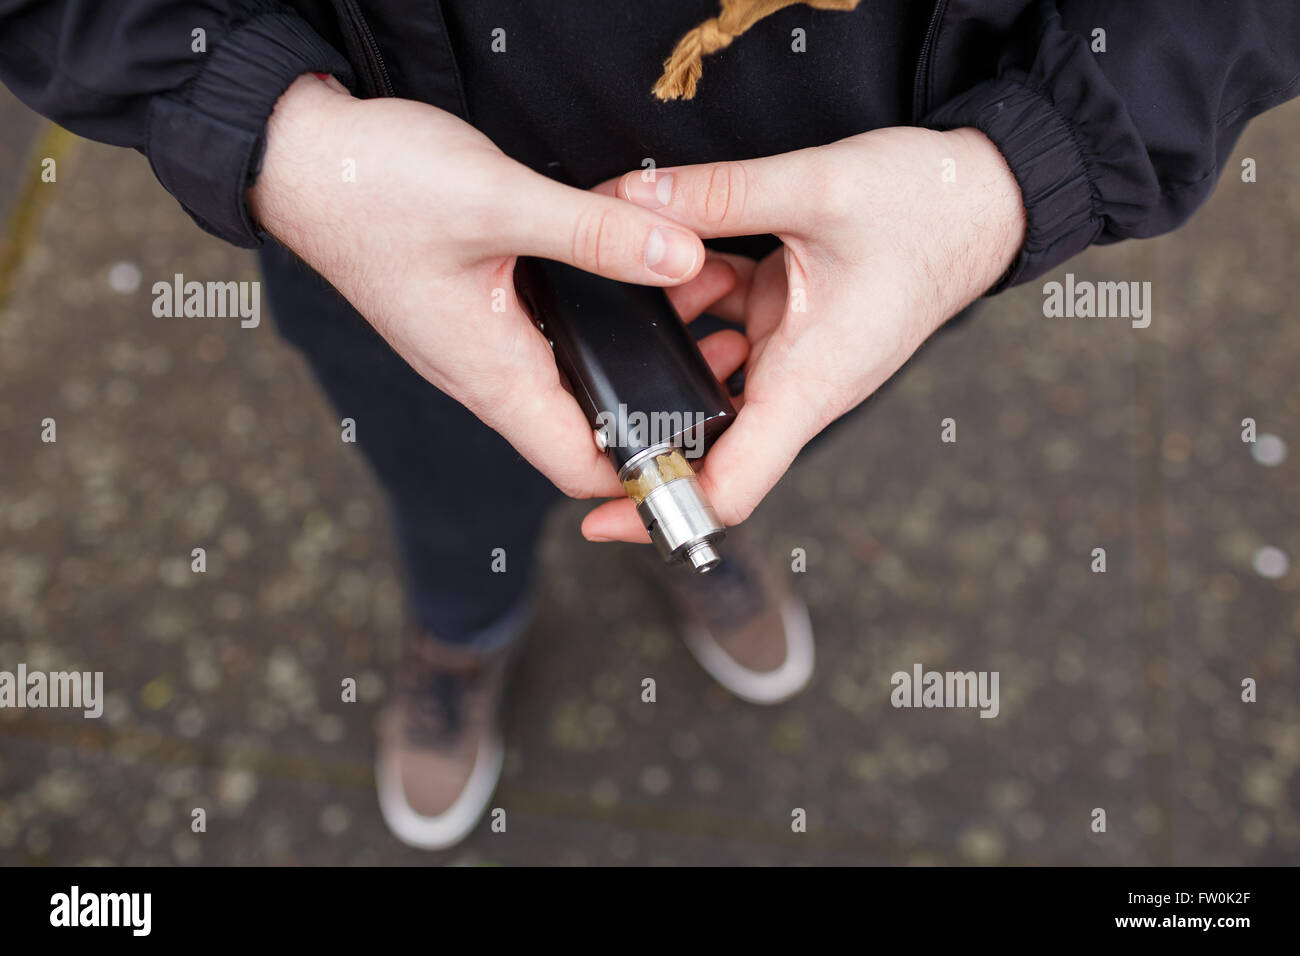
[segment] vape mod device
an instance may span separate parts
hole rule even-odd
[[[684,562],[698,572],[709,571],[721,560],[715,547],[726,532],[699,485],[689,459],[703,455],[735,418],[735,409],[662,289],[617,282],[545,259],[519,258],[515,274],[516,290],[536,325],[552,345],[557,364],[593,428],[596,444],[608,455],[660,554],[667,563]]]

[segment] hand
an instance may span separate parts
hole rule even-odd
[[[504,156],[486,137],[450,113],[408,100],[352,98],[338,82],[307,75],[297,79],[279,100],[269,122],[264,166],[248,197],[256,220],[332,283],[420,375],[473,411],[561,489],[575,498],[621,493],[613,468],[594,445],[590,425],[561,383],[552,352],[515,297],[513,278],[516,255],[541,256],[622,281],[669,287],[695,277],[691,289],[671,293],[678,310],[691,318],[735,283],[730,270],[716,265],[703,272],[705,250],[696,235],[654,213],[617,199],[561,185]]]
[[[1013,261],[1024,239],[1025,217],[1018,185],[993,143],[973,128],[943,133],[915,128],[892,128],[861,134],[829,145],[755,160],[659,170],[656,183],[644,183],[639,170],[603,186],[603,191],[673,218],[704,238],[775,233],[785,246],[760,262],[710,253],[710,261],[725,261],[737,271],[738,286],[708,311],[744,324],[749,345],[744,390],[737,420],[710,450],[700,471],[701,483],[725,525],[743,521],[785,472],[801,448],[830,422],[859,404],[889,378],[942,323],[994,285]],[[582,530],[590,540],[648,540],[630,500],[604,503],[586,516]],[[944,182],[945,168],[955,173],[955,181]]]

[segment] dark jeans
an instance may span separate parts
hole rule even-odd
[[[560,493],[501,437],[411,369],[336,291],[282,247],[268,241],[261,256],[270,306],[281,334],[303,352],[339,417],[356,421],[356,441],[388,495],[395,528],[404,553],[411,600],[419,624],[447,643],[488,641],[493,626],[522,604],[528,591],[536,542],[548,507]],[[506,572],[493,572],[493,552],[504,548]]]
[[[356,420],[356,441],[387,492],[397,534],[405,555],[410,597],[419,623],[444,642],[487,644],[522,611],[530,585],[536,545],[548,507],[560,493],[496,433],[413,371],[335,290],[278,244],[268,241],[261,254],[270,306],[282,335],[302,351],[339,416]],[[698,338],[723,324],[706,316],[690,326]],[[505,549],[506,572],[492,571],[494,549]]]

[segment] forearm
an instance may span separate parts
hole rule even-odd
[[[344,137],[348,114],[357,102],[336,79],[308,73],[298,77],[278,99],[266,127],[266,144],[260,171],[245,197],[255,223],[322,272],[328,273],[338,265],[339,238],[363,228],[339,187],[347,185],[345,162],[357,160],[348,154]]]
[[[955,312],[994,287],[1013,264],[1023,245],[1026,233],[1026,213],[1019,185],[1006,160],[993,142],[976,128],[964,127],[943,134],[954,147],[955,197],[962,222],[958,224],[961,238],[951,251],[951,272],[949,278],[961,292]]]

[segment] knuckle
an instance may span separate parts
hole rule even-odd
[[[710,225],[721,227],[742,217],[747,191],[747,176],[743,162],[731,162],[715,163],[710,172],[700,212],[703,220]]]
[[[571,476],[567,475],[558,475],[554,483],[556,487],[564,496],[574,499],[579,499],[589,497],[584,493],[585,489],[582,483]]]
[[[590,470],[581,470],[571,468],[557,475],[554,483],[559,490],[567,497],[580,500],[598,497],[598,487],[596,479]]]
[[[611,222],[613,215],[610,209],[602,205],[584,209],[579,215],[574,227],[571,243],[571,260],[589,271],[600,272],[602,253],[609,236],[613,231]]]
[[[746,521],[754,511],[754,505],[744,501],[729,501],[722,507],[722,522],[729,527],[738,525]]]
[[[710,482],[707,491],[716,513],[724,526],[731,527],[741,524],[749,518],[756,506],[756,502],[751,502],[748,489],[737,482],[714,476],[714,480]]]

